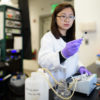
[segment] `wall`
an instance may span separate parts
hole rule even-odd
[[[80,37],[82,33],[79,28],[80,24],[78,23],[82,22],[95,21],[97,26],[97,28],[96,32],[92,33],[89,33],[87,36],[89,40],[89,44],[87,45],[86,46],[83,40],[83,44],[81,46],[79,54],[80,58],[80,59],[83,63],[86,66],[90,65],[92,63],[96,60],[96,55],[99,51],[100,53],[100,44],[99,40],[100,36],[100,27],[99,29],[100,25],[100,13],[99,9],[100,9],[99,3],[100,5],[100,0],[74,0],[74,4],[76,12],[76,27],[77,25],[76,29],[77,37],[78,38]],[[31,23],[32,42],[32,49],[37,49],[38,51],[39,47],[39,41],[40,43],[39,36],[40,36],[39,29],[39,16],[48,15],[51,13],[51,5],[56,3],[59,1],[54,0],[50,1],[52,0],[29,0],[30,19]],[[38,66],[37,61],[32,65]],[[59,3],[63,1],[63,0],[62,1],[60,0]],[[30,68],[31,70],[31,67]]]
[[[74,3],[75,8],[76,12],[76,27],[77,25],[76,29],[77,37],[81,37],[80,36],[82,33],[80,29],[79,30],[80,22],[92,22],[92,21],[96,22],[96,32],[92,32],[92,33],[89,32],[86,37],[89,39],[89,44],[87,45],[86,46],[83,40],[83,43],[80,49],[80,53],[79,53],[81,61],[87,66],[93,63],[93,61],[94,63],[96,59],[96,55],[99,51],[100,54],[100,33],[99,35],[100,31],[100,10],[99,12],[100,8],[100,0],[80,0],[82,1],[78,0],[75,0]]]
[[[40,16],[49,15],[51,14],[51,5],[53,4],[60,3],[64,0],[60,0],[58,3],[58,0],[29,0],[29,7],[30,17],[31,31],[32,34],[31,35],[32,40],[31,38],[32,42],[32,49],[35,50],[33,49],[39,50],[39,46],[40,40],[39,41],[40,36],[39,31],[40,27],[39,26],[39,20]],[[35,61],[31,60],[24,60],[24,69],[33,70],[33,67],[35,69],[36,68],[37,70],[38,64],[36,59],[36,61],[34,60]]]
[[[58,0],[29,0],[29,4],[30,16],[31,24],[32,38],[32,43],[33,43],[32,47],[34,50],[34,48],[38,49],[39,47],[38,43],[39,45],[39,18],[40,16],[49,15],[51,14],[51,5],[54,4],[58,2]],[[64,0],[60,0],[59,2],[63,1]]]

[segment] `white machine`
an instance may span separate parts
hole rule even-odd
[[[96,86],[95,84],[97,83],[97,75],[95,74],[93,74],[89,76],[85,74],[81,75],[80,75],[72,77],[73,78],[78,80],[77,83],[75,91],[81,93],[86,94],[88,97],[92,91],[93,91]],[[74,85],[72,88],[73,91],[74,87]],[[71,82],[69,85],[70,85],[73,83]]]

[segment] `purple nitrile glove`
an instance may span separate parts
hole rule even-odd
[[[64,58],[70,58],[68,57],[72,56],[78,51],[83,39],[76,39],[78,40],[74,40],[67,43],[66,44],[65,48],[61,51],[62,56],[66,57]]]
[[[79,69],[80,74],[83,75],[81,74],[86,74],[90,75],[93,74],[89,71],[83,66],[82,65]]]

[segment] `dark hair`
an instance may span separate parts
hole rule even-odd
[[[59,32],[56,20],[56,17],[59,12],[66,8],[71,8],[73,12],[73,13],[75,17],[75,11],[72,5],[67,3],[61,3],[63,4],[59,4],[55,9],[52,15],[51,27],[51,31],[55,37],[55,38],[59,39],[61,35],[61,33]],[[66,35],[67,41],[70,41],[75,39],[75,19],[72,26],[67,32],[69,34]]]

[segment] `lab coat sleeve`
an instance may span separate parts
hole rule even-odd
[[[38,62],[41,67],[44,67],[50,69],[48,70],[53,70],[59,67],[60,63],[59,56],[59,52],[56,52],[54,49],[54,44],[52,38],[44,36],[41,40],[41,46],[38,56]]]

